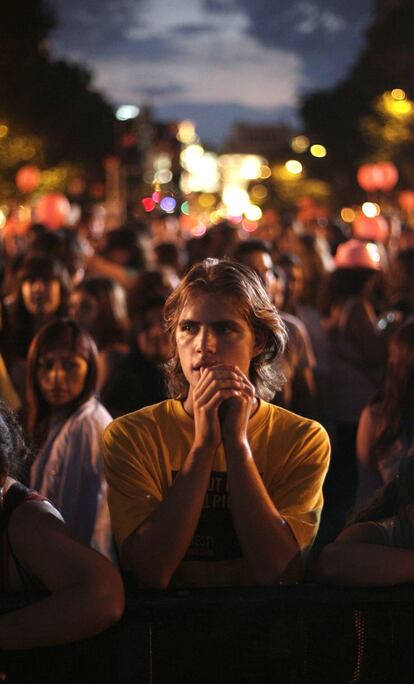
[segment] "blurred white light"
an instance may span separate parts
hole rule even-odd
[[[214,193],[219,190],[220,182],[220,176],[217,161],[217,156],[212,153],[205,153],[202,147],[197,145],[193,145],[186,148],[181,155],[181,162],[187,173],[182,173],[180,185],[183,192],[187,193],[196,192]]]
[[[168,183],[172,180],[173,176],[171,170],[167,169],[161,169],[156,172],[153,179],[161,184],[165,184]]]
[[[262,211],[259,206],[252,204],[248,206],[244,212],[245,217],[250,221],[254,222],[259,220],[262,216]]]
[[[295,160],[288,160],[285,164],[286,169],[290,174],[297,175],[302,173],[303,167],[301,163],[299,161]]]
[[[262,162],[261,158],[253,155],[249,155],[244,158],[240,167],[240,176],[247,180],[253,180],[258,178],[261,176],[261,172]]]
[[[166,153],[160,153],[154,158],[153,163],[153,168],[156,170],[166,169],[170,169],[171,167],[171,163],[172,163],[170,155]]]
[[[379,263],[381,259],[380,260],[380,256],[377,245],[374,243],[366,243],[366,249],[369,254],[371,259],[376,262]]]
[[[204,155],[204,150],[202,146],[194,144],[195,145],[190,145],[183,150],[180,155],[180,160],[183,167],[187,170],[191,172],[195,171],[200,159]]]
[[[362,211],[365,216],[369,218],[373,218],[379,216],[380,212],[380,208],[378,204],[376,203],[368,202],[364,202],[362,205]]]
[[[139,108],[133,105],[123,105],[118,108],[116,112],[116,118],[120,121],[126,121],[135,118],[139,115]]]
[[[230,216],[234,216],[241,217],[250,204],[249,195],[246,191],[239,187],[233,186],[226,186],[223,191],[223,201],[227,208],[228,214]]]

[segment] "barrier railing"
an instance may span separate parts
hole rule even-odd
[[[360,590],[309,584],[290,587],[231,589],[206,589],[165,592],[128,592],[125,615],[119,625],[92,639],[62,647],[3,653],[4,666],[10,683],[77,684],[85,682],[112,684],[165,684],[170,683],[259,684],[263,683],[310,684],[324,682],[331,684],[401,683],[414,681],[414,585],[409,585],[385,590],[371,589]],[[2,613],[16,607],[16,597],[2,601]]]

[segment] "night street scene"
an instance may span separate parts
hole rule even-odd
[[[18,0],[3,7],[0,29],[0,680],[13,684],[171,684],[409,684],[414,678],[414,479],[414,4],[409,0],[111,0]]]

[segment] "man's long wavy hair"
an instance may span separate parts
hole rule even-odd
[[[286,330],[283,322],[270,300],[260,279],[252,269],[234,261],[209,258],[193,266],[167,300],[164,309],[164,321],[171,340],[172,348],[172,356],[165,366],[166,378],[170,395],[176,398],[185,398],[188,391],[188,383],[183,373],[176,346],[176,333],[181,312],[191,296],[201,294],[214,294],[233,298],[236,307],[252,329],[257,339],[264,342],[262,351],[251,360],[249,378],[254,385],[258,396],[266,400],[271,400],[283,384],[284,378],[277,361],[283,353],[287,338]]]

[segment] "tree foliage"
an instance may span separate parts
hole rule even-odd
[[[360,163],[386,157],[396,162],[402,176],[402,184],[409,184],[414,177],[414,171],[409,160],[413,157],[414,148],[411,135],[405,135],[402,126],[392,142],[392,137],[401,122],[388,118],[380,106],[382,94],[395,88],[402,88],[411,100],[414,95],[414,52],[411,28],[414,24],[414,3],[410,0],[400,0],[394,3],[378,5],[376,16],[367,33],[365,47],[347,78],[332,90],[314,93],[305,99],[302,106],[302,114],[306,128],[311,137],[316,138],[328,148],[329,156],[324,167],[324,176],[330,176],[338,201],[349,201],[357,190],[355,182],[355,172]]]
[[[7,125],[12,136],[33,136],[41,141],[41,154],[43,163],[50,167],[62,162],[78,164],[93,174],[100,168],[103,157],[111,152],[113,144],[113,111],[102,96],[92,90],[90,73],[81,66],[51,59],[47,49],[47,37],[55,24],[55,18],[41,0],[14,0],[2,14],[0,32],[0,123]]]

